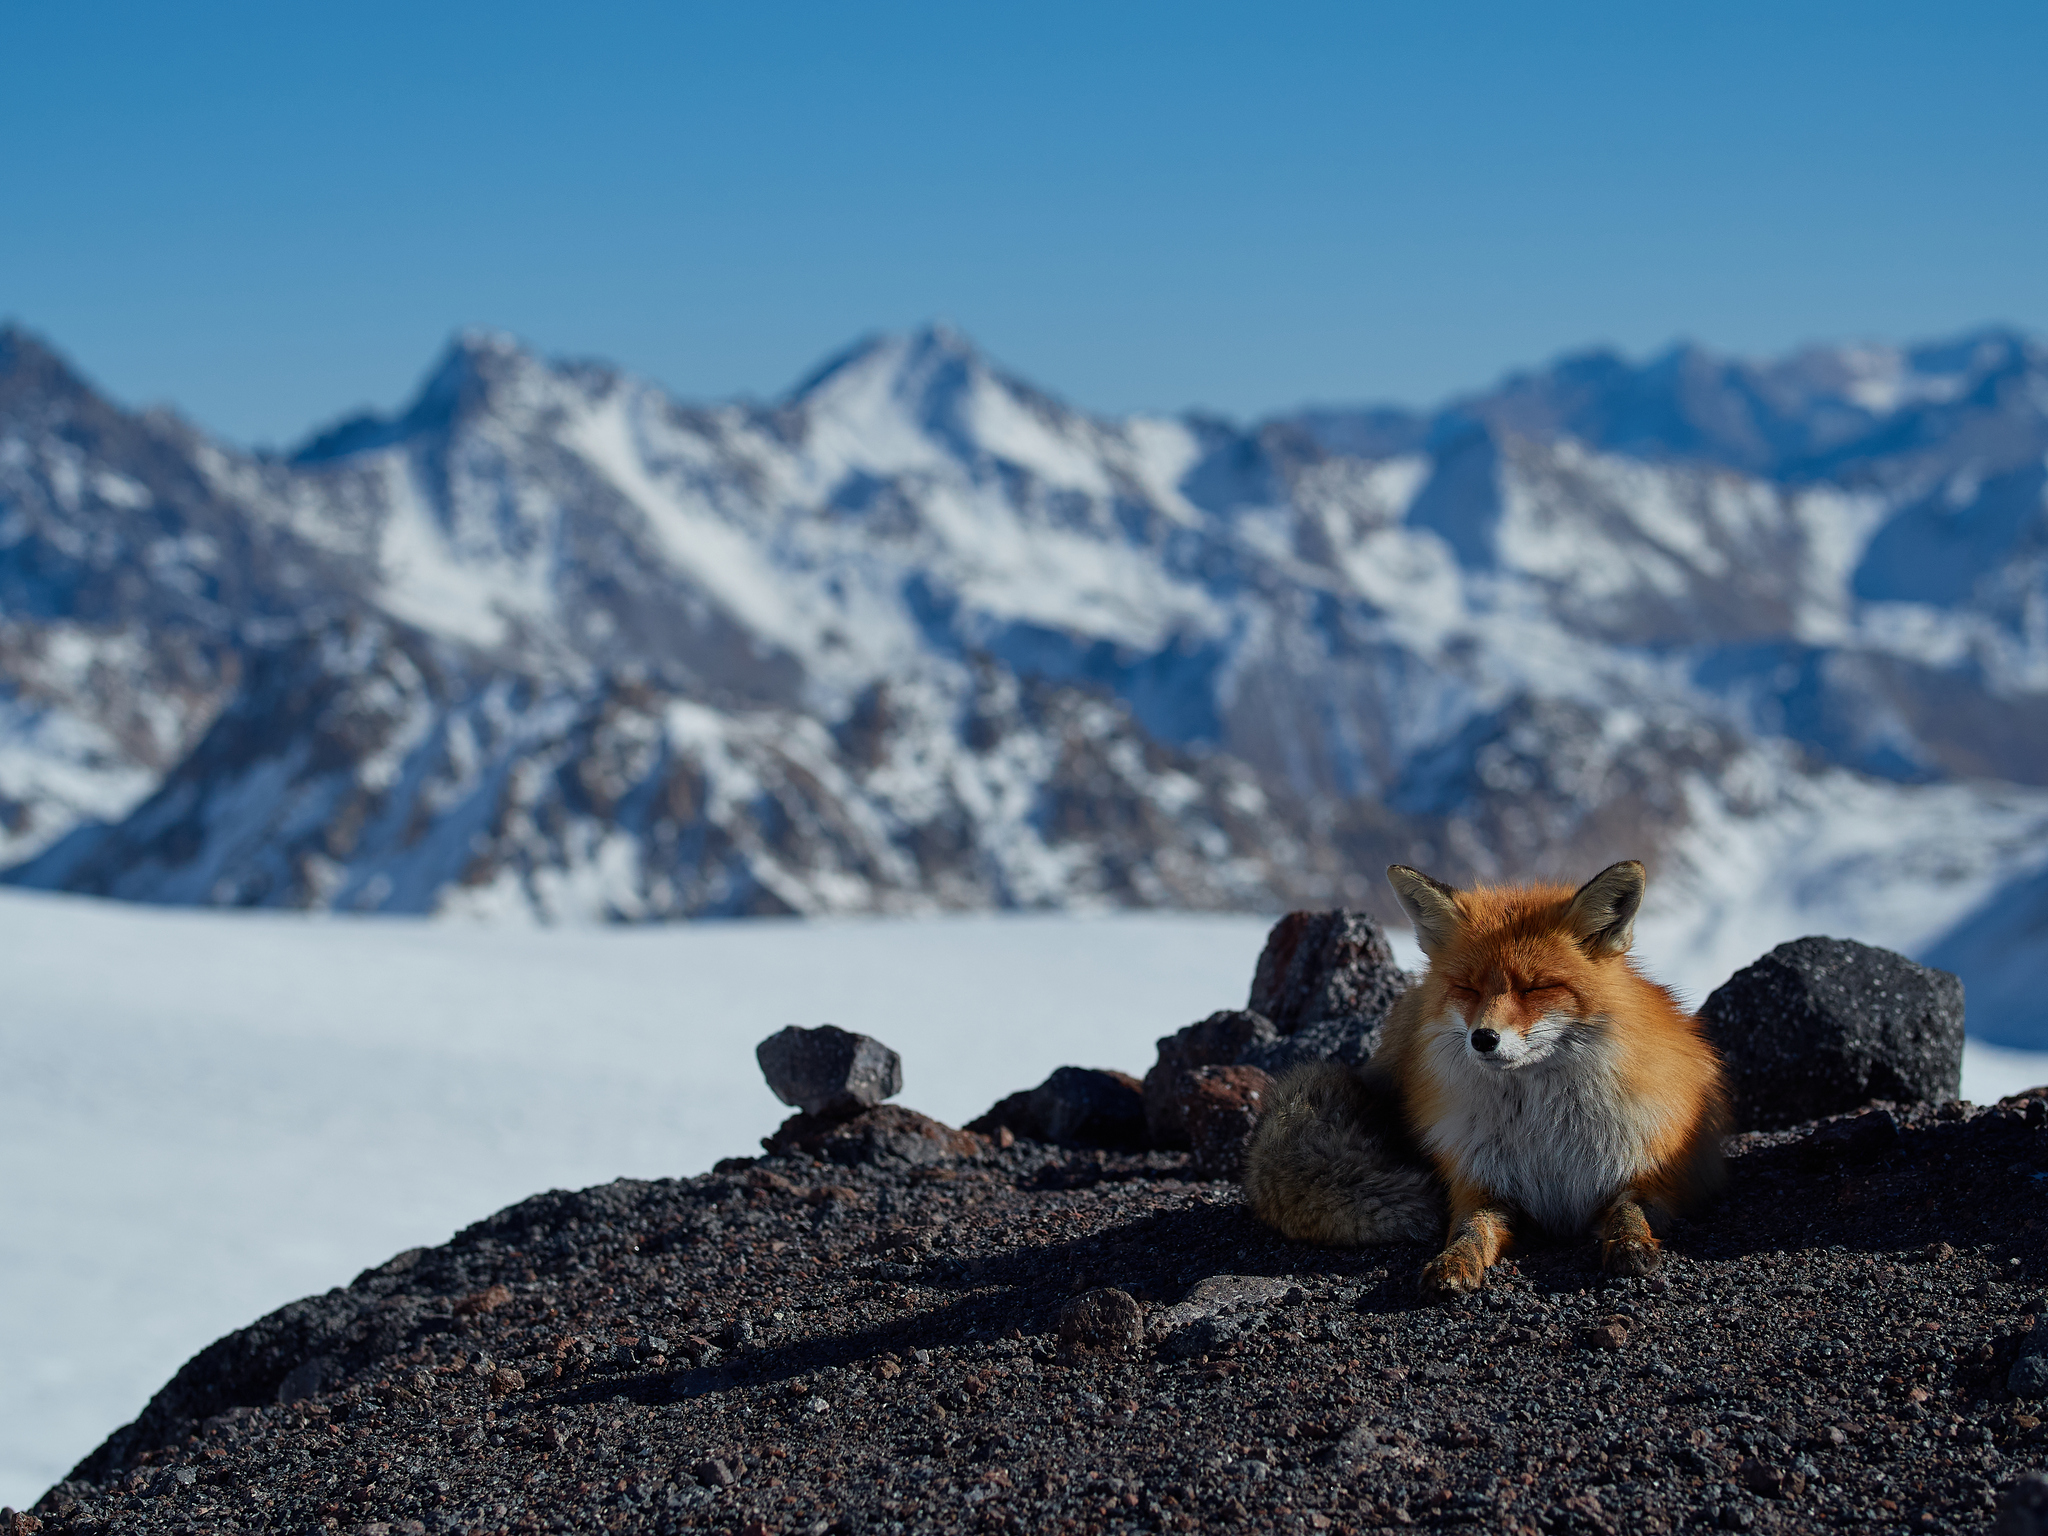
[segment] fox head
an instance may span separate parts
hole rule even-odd
[[[1484,887],[1461,892],[1404,865],[1390,866],[1388,876],[1429,960],[1427,1010],[1433,1026],[1463,1032],[1465,1057],[1481,1067],[1509,1072],[1545,1061],[1609,1017],[1622,975],[1631,975],[1626,957],[1647,880],[1642,863],[1627,860],[1613,865],[1576,890],[1561,886]]]

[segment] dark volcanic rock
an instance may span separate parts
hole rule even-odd
[[[849,1115],[882,1102],[902,1089],[902,1075],[899,1054],[876,1039],[828,1025],[807,1029],[791,1025],[760,1042],[756,1056],[769,1085],[779,1099],[811,1116]]]
[[[1322,1019],[1349,1015],[1383,1015],[1411,980],[1395,966],[1393,954],[1377,921],[1364,911],[1334,910],[1289,912],[1271,930],[1256,967],[1247,1008],[1268,1018],[1281,1035],[1289,1035]]]
[[[1276,1043],[1280,1035],[1263,1015],[1243,1009],[1214,1012],[1204,1019],[1158,1041],[1158,1059],[1142,1081],[1147,1133],[1154,1147],[1181,1148],[1188,1146],[1182,1076],[1202,1066],[1235,1064],[1250,1050]]]
[[[1010,1095],[968,1126],[986,1135],[1005,1128],[1015,1135],[1070,1146],[1177,1149],[1190,1146],[1183,1112],[1186,1074],[1203,1066],[1243,1065],[1273,1076],[1304,1060],[1333,1059],[1361,1065],[1375,1048],[1386,1013],[1413,979],[1396,966],[1382,930],[1369,913],[1339,910],[1291,912],[1272,928],[1256,969],[1249,1009],[1221,1011],[1158,1041],[1159,1056],[1141,1085],[1121,1073],[1062,1067],[1040,1088]],[[1125,1094],[1125,1086],[1140,1090],[1134,1100]]]
[[[1021,1090],[1006,1096],[981,1115],[968,1122],[965,1129],[976,1134],[992,1137],[1007,1132],[1016,1137],[1042,1139],[1033,1108],[1033,1090]]]
[[[1145,1145],[1142,1083],[1128,1074],[1111,1070],[1061,1067],[1031,1094],[1031,1111],[1044,1139],[1061,1145],[1136,1149]]]
[[[1832,1123],[1809,1139],[1810,1154],[1823,1164],[1872,1162],[1892,1151],[1899,1141],[1899,1125],[1895,1116],[1887,1109],[1874,1109]]]
[[[2032,1399],[2048,1398],[2048,1319],[2038,1317],[2031,1330],[2017,1341],[2017,1354],[2007,1380],[2007,1389],[2017,1397]]]
[[[1136,1150],[1146,1145],[1145,1115],[1142,1086],[1136,1077],[1110,1070],[1062,1066],[1037,1088],[1007,1096],[967,1126],[969,1130],[988,1136],[1006,1128],[1016,1136],[1071,1147]]]
[[[2048,1536],[2048,1476],[2035,1472],[2017,1479],[2000,1500],[1996,1520],[1991,1529],[1992,1536]]]
[[[2048,1454],[2038,1402],[2010,1398],[2004,1384],[2048,1277],[2048,1230],[2034,1173],[2048,1171],[2048,1109],[2034,1098],[1993,1107],[1898,1105],[1891,1151],[1848,1166],[1812,1154],[1823,1125],[1732,1138],[1728,1194],[1671,1231],[1655,1278],[1606,1281],[1592,1241],[1519,1247],[1464,1305],[1423,1305],[1415,1279],[1433,1244],[1336,1251],[1285,1242],[1250,1218],[1234,1188],[1192,1180],[1186,1157],[1017,1146],[921,1167],[823,1162],[796,1148],[715,1174],[542,1195],[209,1346],[156,1399],[37,1506],[46,1536],[252,1531],[799,1533],[1279,1531],[1983,1531],[2004,1493],[2009,1532],[2031,1531],[2023,1477]],[[314,1396],[280,1404],[279,1385],[322,1357]],[[1125,1340],[1135,1313],[1148,1325],[1138,1341],[1062,1352],[1063,1339]],[[1625,1348],[1580,1348],[1589,1330],[1626,1328]]]
[[[762,1144],[770,1154],[795,1151],[843,1165],[924,1166],[978,1153],[984,1144],[975,1136],[901,1106],[883,1104],[850,1116],[797,1114],[786,1121]]]
[[[1953,1098],[1959,1089],[1964,1026],[1963,986],[1957,976],[1920,965],[1896,953],[1845,940],[1810,936],[1781,945],[1731,978],[1709,997],[1700,1012],[1727,1063],[1737,1125],[1748,1130],[1774,1128],[1880,1101],[1920,1102]]]
[[[1250,1047],[1237,1059],[1276,1075],[1300,1061],[1329,1058],[1361,1065],[1376,1046],[1386,1014],[1414,979],[1394,963],[1393,953],[1376,919],[1359,910],[1290,912],[1272,928],[1257,965],[1247,1008],[1269,1019],[1282,1040]]]
[[[1142,1310],[1130,1293],[1111,1287],[1093,1289],[1069,1301],[1062,1310],[1056,1331],[1061,1351],[1069,1357],[1096,1351],[1123,1353],[1136,1349],[1144,1337]]]
[[[1183,1075],[1180,1099],[1181,1118],[1186,1127],[1196,1171],[1210,1178],[1236,1179],[1241,1171],[1243,1148],[1258,1120],[1273,1079],[1256,1067],[1236,1065],[1202,1067]]]

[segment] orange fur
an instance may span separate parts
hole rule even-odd
[[[1429,971],[1395,1006],[1375,1060],[1400,1086],[1405,1115],[1453,1193],[1447,1245],[1424,1277],[1438,1291],[1469,1290],[1505,1247],[1509,1228],[1542,1204],[1560,1178],[1574,1183],[1549,1209],[1581,1213],[1592,1193],[1583,1160],[1573,1162],[1566,1136],[1588,1137],[1613,1170],[1585,1218],[1597,1223],[1610,1269],[1645,1274],[1658,1260],[1645,1209],[1680,1210],[1717,1183],[1727,1103],[1720,1060],[1697,1022],[1668,991],[1640,974],[1626,952],[1642,887],[1641,865],[1617,865],[1578,890],[1547,884],[1452,891],[1400,867],[1390,871],[1430,955]]]

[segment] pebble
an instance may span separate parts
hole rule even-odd
[[[1630,1332],[1626,1322],[1614,1317],[1585,1330],[1584,1341],[1587,1347],[1596,1350],[1616,1351],[1625,1347],[1629,1340]]]
[[[1134,1298],[1122,1289],[1100,1286],[1071,1299],[1061,1311],[1056,1331],[1063,1354],[1074,1355],[1101,1352],[1120,1354],[1135,1350],[1144,1338],[1142,1309]]]

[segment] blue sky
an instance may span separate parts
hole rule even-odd
[[[123,400],[166,401],[240,442],[285,443],[349,408],[399,402],[453,328],[498,325],[551,353],[607,357],[691,397],[776,393],[856,335],[945,317],[1017,371],[1080,404],[1102,410],[1208,408],[1244,417],[1309,401],[1428,401],[1590,343],[1645,353],[1681,336],[1748,353],[1834,338],[1908,339],[1998,320],[2048,330],[2048,6],[2029,5],[1222,5],[1121,0],[1019,4],[276,4],[0,0],[0,312],[42,332]]]

